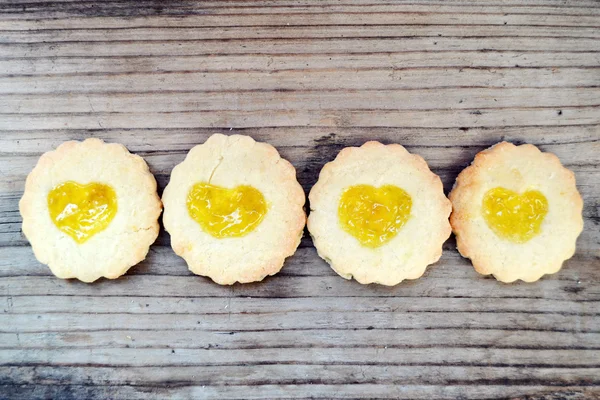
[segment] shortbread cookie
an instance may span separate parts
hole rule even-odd
[[[296,171],[290,163],[282,158],[274,147],[265,143],[255,142],[250,136],[213,134],[206,142],[191,149],[184,161],[173,169],[169,183],[165,189],[163,196],[165,211],[163,220],[165,228],[171,235],[171,244],[175,252],[186,260],[190,270],[196,274],[209,277],[219,284],[245,283],[262,280],[266,276],[275,274],[282,268],[285,258],[293,254],[300,242],[306,217],[303,208],[305,197],[303,190],[296,179]]]
[[[161,203],[156,191],[156,182],[147,165],[141,157],[129,153],[123,145],[113,143],[107,144],[98,139],[88,139],[82,142],[72,141],[61,144],[56,150],[43,154],[27,179],[24,193],[19,205],[23,221],[22,230],[30,242],[36,257],[42,263],[47,264],[58,278],[76,278],[85,282],[91,282],[103,277],[114,279],[122,275],[132,266],[143,260],[159,232],[158,218],[161,211]]]
[[[477,154],[472,164],[460,173],[450,196],[453,206],[451,222],[457,241],[458,250],[465,257],[470,258],[477,272],[486,275],[492,274],[495,278],[503,282],[512,282],[519,279],[528,282],[536,281],[545,274],[557,273],[563,262],[574,254],[576,240],[583,228],[582,210],[583,202],[577,190],[574,173],[563,167],[557,157],[550,153],[542,153],[535,145],[528,144],[517,146],[505,141]]]
[[[415,279],[421,276],[428,265],[437,261],[442,253],[442,245],[452,232],[447,218],[451,211],[450,201],[445,197],[440,178],[430,171],[426,162],[420,156],[411,154],[399,144],[385,145],[372,141],[358,148],[352,147],[343,149],[333,161],[325,165],[320,173],[319,179],[312,189],[309,196],[311,211],[308,221],[308,228],[320,256],[327,261],[338,274],[347,279],[354,277],[360,284],[377,283],[385,285],[395,285],[405,279]]]

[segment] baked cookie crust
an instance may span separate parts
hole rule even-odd
[[[173,169],[169,183],[163,192],[164,213],[163,220],[165,228],[171,235],[171,245],[176,254],[184,258],[193,273],[209,277],[218,284],[227,285],[237,282],[243,283],[259,281],[280,271],[286,258],[292,255],[300,243],[306,218],[303,207],[305,200],[304,191],[297,181],[295,168],[287,161],[282,158],[274,147],[266,143],[257,142],[249,136],[213,134],[206,142],[191,149],[185,160]],[[268,203],[268,210],[260,224],[248,234],[240,237],[216,238],[204,231],[190,215],[186,205],[186,199],[191,188],[200,181],[227,188],[249,185],[259,190]]]
[[[318,181],[311,190],[309,197],[311,212],[308,219],[308,227],[319,256],[328,262],[339,275],[347,279],[355,278],[361,284],[376,283],[389,286],[395,285],[406,279],[415,279],[421,277],[427,266],[437,261],[442,253],[442,246],[452,232],[448,220],[451,210],[451,204],[445,196],[440,178],[431,171],[423,158],[409,152],[399,144],[384,145],[375,141],[370,141],[359,147],[344,148],[333,161],[325,165],[320,173]],[[395,185],[407,192],[412,197],[412,207],[409,219],[390,241],[377,248],[366,247],[341,227],[338,216],[338,205],[343,192],[348,187],[361,184],[379,187],[386,185]]]
[[[583,201],[576,187],[575,176],[573,172],[563,167],[559,159],[554,154],[541,152],[536,146],[529,144],[517,146],[507,142],[501,142],[477,154],[472,164],[460,173],[449,197],[453,205],[453,211],[450,221],[457,240],[457,247],[463,257],[470,258],[476,271],[484,275],[492,274],[497,280],[508,283],[517,280],[528,282],[536,281],[546,274],[552,274],[559,271],[564,261],[572,257],[576,247],[576,240],[583,228],[582,208]],[[503,187],[517,193],[533,190],[539,191],[546,197],[548,204],[548,211],[541,225],[541,232],[525,243],[515,243],[498,237],[487,224],[482,213],[482,203],[484,195],[492,188]]]
[[[74,141],[65,142],[55,150],[43,154],[27,178],[24,193],[18,205],[23,219],[22,230],[29,241],[36,257],[42,263],[48,265],[54,275],[62,279],[75,278],[85,282],[92,282],[102,277],[114,279],[122,275],[132,266],[145,259],[150,246],[155,240],[159,231],[158,218],[162,209],[155,180],[146,163],[141,157],[131,154],[122,144],[108,143],[92,138],[82,142]],[[118,208],[115,216],[105,229],[97,233],[84,243],[79,244],[55,225],[50,216],[48,206],[48,195],[54,187],[68,180],[82,184],[97,182],[109,185],[116,193]]]

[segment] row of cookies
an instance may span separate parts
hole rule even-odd
[[[270,144],[256,142],[247,136],[214,134],[206,142],[191,149],[185,160],[174,168],[160,201],[155,180],[144,160],[118,144],[107,144],[97,139],[64,143],[55,150],[44,154],[29,175],[20,205],[24,231],[38,260],[48,265],[56,276],[91,282],[101,277],[116,278],[144,259],[159,230],[158,220],[164,204],[163,222],[175,253],[184,258],[192,272],[206,276],[221,284],[253,282],[277,273],[299,245],[306,221],[304,192],[296,179],[296,171]],[[439,179],[420,156],[411,154],[402,145],[367,142],[363,146],[343,149],[333,161],[325,165],[309,194],[310,210],[307,226],[319,255],[342,277],[365,283],[392,285],[422,276],[427,266],[440,259],[443,244],[454,230],[460,254],[471,259],[476,270],[506,283],[516,280],[535,281],[545,274],[557,272],[564,261],[574,255],[576,239],[583,229],[582,204],[573,173],[562,166],[558,158],[531,145],[516,146],[503,142],[478,154],[472,164],[460,173],[448,200]]]

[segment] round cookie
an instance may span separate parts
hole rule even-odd
[[[303,190],[296,179],[296,171],[290,163],[282,158],[274,147],[265,143],[255,142],[250,136],[213,134],[206,142],[191,149],[184,161],[173,169],[169,183],[164,191],[163,200],[165,210],[163,219],[165,228],[171,235],[171,244],[176,254],[184,258],[190,270],[196,274],[209,277],[217,283],[225,285],[237,282],[244,283],[258,281],[269,275],[274,275],[282,268],[285,258],[293,254],[300,242],[306,219],[303,208],[305,197]]]
[[[344,148],[334,160],[323,167],[318,180],[309,194],[311,212],[308,219],[308,228],[320,257],[326,260],[337,273],[347,279],[355,278],[361,284],[376,283],[387,285],[395,285],[406,279],[415,279],[421,276],[428,265],[437,261],[442,253],[442,245],[452,232],[447,218],[451,211],[450,201],[445,197],[440,177],[431,172],[423,158],[409,153],[405,148],[398,144],[384,145],[378,142],[370,141],[359,147]]]
[[[477,154],[472,164],[460,173],[450,196],[453,206],[451,224],[457,239],[458,251],[465,257],[470,258],[476,271],[485,275],[491,274],[501,282],[512,282],[519,279],[528,282],[536,281],[545,274],[557,273],[563,262],[574,254],[576,240],[583,228],[582,210],[583,202],[577,190],[574,173],[563,167],[557,157],[550,153],[542,153],[535,145],[527,144],[518,146],[505,142],[501,142]]]
[[[22,231],[30,242],[36,257],[40,262],[48,265],[54,275],[60,278],[76,278],[85,282],[91,282],[103,277],[114,279],[122,275],[132,266],[143,260],[159,232],[158,218],[161,211],[161,203],[156,191],[156,182],[143,158],[132,154],[122,145],[114,143],[107,144],[98,139],[88,139],[82,142],[72,141],[63,143],[55,150],[43,154],[27,178],[24,193],[18,205],[23,219]]]

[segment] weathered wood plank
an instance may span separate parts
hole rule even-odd
[[[320,127],[260,127],[237,130],[218,128],[160,129],[80,130],[67,127],[55,130],[16,131],[5,130],[0,137],[0,156],[39,155],[56,147],[66,140],[82,140],[88,137],[96,137],[123,143],[132,151],[144,155],[161,152],[172,156],[175,164],[183,160],[182,154],[194,146],[203,142],[214,133],[251,135],[257,140],[269,142],[297,166],[310,161],[326,162],[335,158],[335,151],[347,146],[357,146],[372,138],[388,143],[397,142],[418,152],[431,148],[439,147],[436,167],[444,166],[460,168],[467,165],[477,152],[503,139],[519,143],[528,142],[536,145],[545,151],[558,152],[563,164],[572,165],[576,160],[583,161],[589,155],[561,150],[563,145],[582,143],[592,144],[600,138],[600,125],[578,126],[556,126],[540,127],[530,126],[487,128],[392,128],[372,127],[366,128],[346,127],[342,128]],[[464,153],[457,154],[458,147],[463,149]],[[479,89],[484,93],[493,89]],[[431,162],[428,155],[420,154]],[[313,160],[317,154],[319,160]],[[468,102],[474,99],[464,99]],[[553,89],[560,93],[560,89]]]
[[[474,314],[467,312],[417,312],[351,312],[337,313],[309,311],[246,314],[231,314],[226,312],[222,314],[161,314],[159,319],[156,315],[141,314],[135,316],[135,322],[132,327],[131,315],[116,313],[103,314],[97,313],[69,313],[65,314],[53,313],[40,315],[24,314],[0,314],[0,332],[6,333],[25,332],[37,333],[42,332],[80,332],[109,330],[166,330],[170,328],[185,330],[237,331],[242,326],[244,330],[257,331],[311,329],[343,329],[350,325],[356,329],[444,329],[493,329],[600,333],[600,323],[597,318],[582,318],[582,315],[565,315],[533,312],[527,313],[508,313],[502,312]],[[594,355],[596,362],[600,353]]]
[[[248,365],[281,364],[334,365],[339,364],[413,366],[429,365],[434,366],[477,366],[570,367],[584,367],[597,368],[598,351],[582,350],[538,350],[516,349],[465,349],[455,348],[425,349],[414,348],[404,349],[378,347],[366,348],[320,348],[312,347],[301,349],[291,348],[284,351],[277,349],[237,349],[233,351],[217,349],[185,349],[181,351],[174,349],[145,349],[141,351],[134,348],[104,349],[91,349],[84,351],[77,349],[60,349],[41,352],[35,349],[19,350],[0,349],[0,366],[30,366],[34,365],[93,366],[185,366],[208,365]]]
[[[270,26],[300,25],[305,26],[336,25],[390,25],[480,25],[484,24],[495,25],[530,25],[596,27],[600,26],[600,15],[570,15],[565,13],[561,15],[545,14],[493,13],[437,13],[433,12],[417,13],[396,11],[398,12],[343,12],[321,13],[315,12],[289,13],[237,14],[168,16],[170,15],[158,16],[102,17],[88,18],[82,17],[38,19],[28,19],[23,15],[3,20],[3,29],[8,30],[47,29],[59,29],[63,28],[74,29],[119,28],[145,27],[192,27],[196,26],[211,27]]]
[[[110,113],[154,112],[165,113],[204,111],[222,111],[297,110],[314,109],[315,105],[321,110],[341,110],[364,109],[376,111],[381,110],[445,110],[476,109],[481,110],[515,108],[530,108],[532,103],[539,107],[567,108],[590,106],[600,106],[600,87],[582,87],[580,88],[527,88],[523,89],[451,88],[412,90],[389,90],[331,91],[324,93],[320,90],[280,92],[276,91],[258,92],[210,92],[201,94],[185,92],[177,93],[118,94],[25,94],[5,95],[0,98],[0,113],[11,114],[52,114],[93,113],[99,115]]]
[[[507,383],[524,384],[523,369],[518,367],[409,367],[401,366],[391,369],[384,366],[370,365],[343,365],[329,366],[296,364],[288,365],[235,366],[230,367],[214,366],[181,367],[174,371],[159,367],[135,368],[70,367],[66,368],[30,367],[0,367],[0,374],[15,384],[30,384],[41,383],[49,385],[67,382],[74,384],[121,385],[167,384],[180,386],[188,384],[222,386],[280,384],[308,384],[322,382],[333,384],[351,383],[356,384],[393,384],[412,385],[423,384],[430,385],[475,384],[498,383],[501,379]],[[529,376],[526,381],[529,385],[544,382],[551,382],[556,385],[600,384],[600,368],[532,368]]]
[[[567,9],[562,7],[550,7],[522,5],[518,8],[512,8],[491,4],[484,8],[479,5],[437,3],[434,8],[429,4],[422,4],[406,3],[402,4],[380,3],[354,5],[350,4],[295,4],[291,5],[279,4],[262,5],[258,4],[251,4],[233,5],[226,2],[220,5],[209,5],[190,2],[179,2],[161,7],[159,12],[153,7],[154,3],[146,1],[137,3],[134,7],[126,2],[103,2],[92,10],[87,4],[57,4],[53,7],[49,7],[45,4],[29,4],[24,10],[22,6],[11,4],[6,4],[0,7],[0,11],[6,19],[14,19],[16,13],[18,19],[47,18],[60,18],[78,16],[106,16],[117,17],[121,16],[160,15],[200,14],[209,15],[299,14],[360,13],[424,13],[431,14],[446,13],[495,14],[502,15],[515,14],[552,15],[569,16],[580,15],[584,16],[593,15],[599,15],[600,11],[594,8],[587,8],[579,6],[572,6]]]
[[[411,399],[451,399],[459,397],[465,399],[504,399],[508,397],[527,396],[527,399],[541,400],[566,397],[577,400],[593,398],[600,395],[600,389],[595,387],[577,386],[531,385],[512,386],[502,385],[471,385],[467,386],[453,385],[434,386],[430,385],[347,384],[341,385],[331,385],[317,383],[301,385],[267,385],[245,386],[227,386],[217,387],[204,385],[198,386],[189,385],[180,387],[174,386],[97,386],[64,384],[60,385],[1,385],[0,390],[15,399],[45,398],[128,399],[163,399],[167,397],[173,399],[183,399],[196,398],[203,399],[248,400],[269,398],[316,399]]]
[[[278,349],[319,347],[324,348],[368,348],[372,347],[385,348],[427,348],[434,352],[436,348],[475,348],[568,350],[573,349],[598,351],[600,347],[600,334],[585,332],[559,332],[523,330],[442,328],[436,329],[362,329],[322,329],[258,331],[221,331],[158,329],[146,331],[126,329],[122,330],[73,332],[9,333],[0,333],[0,349],[37,349],[41,351],[49,349],[59,350],[65,348],[82,349],[125,348],[143,349],[147,348],[206,349],[252,349],[269,348]],[[360,308],[361,301],[354,301]],[[119,299],[125,302],[129,299]]]
[[[19,58],[68,57],[78,57],[94,54],[98,56],[147,56],[151,54],[165,56],[228,54],[287,54],[291,53],[308,55],[330,53],[376,53],[430,51],[486,51],[491,50],[514,51],[556,51],[597,52],[600,48],[597,38],[552,38],[538,37],[533,39],[517,37],[468,38],[449,38],[443,37],[431,38],[415,37],[402,40],[388,38],[305,39],[252,40],[248,39],[238,40],[212,41],[154,42],[142,41],[114,42],[108,47],[105,42],[69,43],[54,43],[0,44],[0,57],[6,59]],[[600,17],[596,28],[600,27]]]
[[[0,94],[91,93],[151,93],[163,91],[200,92],[227,91],[304,90],[373,90],[408,89],[419,90],[431,88],[550,88],[594,87],[600,85],[600,78],[596,68],[555,68],[501,68],[497,69],[459,68],[412,68],[396,70],[390,68],[359,70],[319,70],[249,71],[233,72],[227,71],[198,73],[194,72],[150,73],[107,76],[103,75],[90,80],[79,80],[66,76],[5,77],[0,79]],[[10,125],[3,128],[10,129]]]
[[[591,316],[597,316],[598,301],[579,302],[575,299],[556,300],[540,298],[482,298],[475,302],[468,298],[440,298],[432,297],[425,300],[408,299],[402,296],[392,298],[370,297],[358,298],[354,297],[348,302],[340,302],[334,298],[322,297],[316,302],[311,297],[297,298],[279,298],[276,302],[263,298],[248,299],[240,297],[200,298],[196,297],[187,298],[175,297],[130,296],[126,297],[116,296],[111,297],[93,296],[82,297],[74,304],[72,296],[54,296],[48,297],[32,295],[33,296],[9,296],[0,298],[4,314],[72,313],[79,314],[91,313],[102,314],[118,313],[129,314],[245,314],[277,313],[284,309],[290,312],[466,312],[477,313],[481,312],[528,313]],[[582,291],[590,285],[590,281],[580,285]],[[322,269],[326,274],[329,269]]]
[[[422,296],[444,298],[448,297],[479,298],[543,298],[559,300],[599,301],[600,289],[592,280],[585,289],[580,288],[584,282],[544,279],[534,285],[516,284],[507,289],[492,279],[475,276],[471,279],[430,276],[436,271],[432,268],[430,273],[420,280],[405,283],[395,288],[372,286],[363,286],[352,281],[346,281],[336,276],[309,277],[301,276],[274,276],[261,283],[228,287],[218,287],[206,278],[182,276],[170,276],[128,275],[117,281],[101,281],[94,285],[86,285],[78,282],[64,281],[42,276],[26,277],[5,277],[0,283],[0,296],[55,296],[119,296],[138,297],[154,293],[154,297],[261,297],[284,298],[309,297],[402,297],[409,298]],[[466,262],[463,268],[467,269],[472,268]],[[161,287],[160,293],[156,293],[155,287]]]
[[[501,6],[519,9],[522,7],[546,7],[551,6],[566,10],[573,8],[598,6],[597,1],[593,0],[574,0],[565,5],[564,0],[507,0],[503,1],[493,0],[477,0],[466,2],[462,0],[428,1],[430,0],[378,0],[370,3],[363,0],[344,0],[332,3],[336,5],[377,5],[396,4],[419,5],[437,6],[451,4],[457,7],[471,6],[475,5],[484,8],[492,6]],[[276,6],[321,6],[329,4],[318,0],[285,0],[279,1],[275,4],[269,0],[256,0],[250,5],[255,7]],[[239,1],[229,0],[206,1],[201,3],[203,7],[249,7],[248,2],[243,0]],[[107,3],[117,4],[122,3],[132,8],[131,3],[121,0],[60,0],[60,3],[85,3],[89,5],[101,6]],[[7,0],[7,4],[45,5],[48,2],[36,0]],[[198,3],[193,0],[183,0],[173,4],[177,5],[181,4],[194,6]],[[154,9],[155,14],[160,14],[161,10]],[[141,0],[140,4],[145,4]]]
[[[482,111],[478,109],[456,110],[406,110],[402,111],[384,110],[309,110],[273,110],[269,112],[268,122],[273,126],[314,126],[337,127],[353,126],[358,127],[433,127],[498,127],[531,125],[535,126],[558,125],[581,125],[600,124],[599,107],[595,106],[563,107],[560,115],[555,107],[547,108],[526,108],[492,109]],[[41,114],[29,115],[25,118],[20,114],[0,114],[0,129],[22,129],[26,130],[45,129],[60,129],[66,126],[70,126],[76,129],[91,129],[164,128],[222,127],[243,128],[260,126],[265,123],[264,111],[225,111],[168,112],[160,114],[148,112],[130,113],[79,113]]]
[[[166,56],[156,55],[140,56],[104,57],[94,56],[55,58],[17,59],[0,59],[0,76],[72,74],[163,72],[175,71],[206,72],[225,71],[234,69],[272,71],[307,69],[350,69],[385,68],[395,69],[432,67],[485,68],[516,67],[597,67],[600,63],[600,52],[559,52],[499,51],[488,49],[484,51],[443,51],[429,52],[425,51],[354,54],[333,53],[304,55],[288,54],[218,55],[200,55]]]
[[[399,30],[397,25],[357,26],[334,26],[323,26],[316,30],[312,27],[295,26],[277,27],[264,26],[239,28],[235,27],[216,29],[202,27],[186,28],[174,27],[168,30],[155,28],[96,29],[92,30],[72,29],[65,28],[59,29],[28,30],[26,35],[21,31],[2,31],[1,43],[47,43],[109,41],[140,41],[175,40],[179,41],[229,39],[254,39],[315,38],[373,38],[377,37],[402,39],[421,36],[438,38],[442,36],[439,25],[408,25]],[[546,37],[591,38],[600,36],[596,28],[568,27],[488,25],[474,25],[467,28],[459,25],[453,25],[443,27],[444,37]],[[585,7],[584,12],[589,13],[589,9]]]

